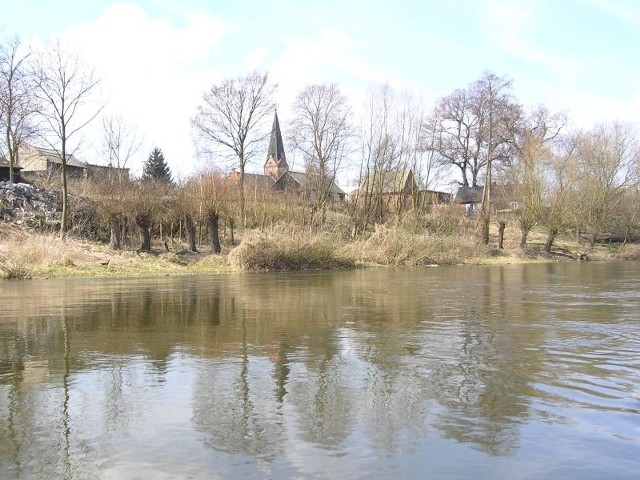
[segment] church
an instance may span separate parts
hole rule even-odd
[[[263,169],[263,174],[245,173],[244,183],[246,187],[271,189],[272,191],[298,194],[306,198],[314,198],[316,194],[314,186],[317,182],[308,173],[291,171],[287,162],[277,112],[275,112],[266,159]],[[338,201],[344,201],[346,196],[345,192],[333,182],[330,188],[332,199]],[[230,174],[230,178],[237,178],[240,174],[234,169]]]

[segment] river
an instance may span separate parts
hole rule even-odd
[[[74,279],[0,283],[0,479],[231,479],[242,478],[363,479],[468,478],[523,479],[638,479],[640,466],[640,263],[585,263],[380,269],[333,272],[220,274],[215,276],[114,279]]]

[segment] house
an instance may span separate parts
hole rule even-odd
[[[358,189],[357,196],[359,202],[363,202],[368,198],[381,198],[383,204],[389,212],[399,211],[405,209],[410,205],[413,195],[417,194],[419,190],[415,180],[414,175],[411,169],[403,169],[377,173],[366,178]]]
[[[518,209],[518,201],[517,203],[518,189],[516,185],[504,185],[492,184],[491,195],[491,214],[512,212]],[[464,207],[465,213],[470,215],[479,211],[482,203],[484,186],[475,186],[471,187],[459,187],[453,202]]]
[[[10,171],[11,171],[8,160],[4,157],[0,157],[0,181],[10,181]],[[14,176],[14,182],[19,183],[21,180],[21,173],[22,167],[15,165],[12,168]]]
[[[266,159],[263,169],[263,174],[249,173],[244,173],[244,186],[246,190],[256,192],[262,189],[301,195],[307,198],[314,198],[313,185],[318,185],[313,175],[302,172],[294,172],[290,170],[287,161],[277,112],[275,112]],[[346,196],[345,192],[337,186],[335,182],[331,182],[330,189],[335,200],[344,200]],[[239,182],[239,172],[234,168],[227,177],[232,181]]]
[[[399,169],[368,176],[359,188],[351,195],[359,202],[363,202],[368,198],[380,198],[384,207],[390,212],[398,212],[413,206],[429,211],[435,206],[452,204],[452,194],[439,191],[420,188],[411,169]]]
[[[461,186],[456,193],[453,203],[463,206],[466,214],[470,215],[479,211],[482,202],[484,187],[482,186]]]
[[[86,163],[86,177],[97,182],[106,180],[107,179],[118,179],[126,181],[129,180],[129,168],[120,168],[107,165],[97,165]]]
[[[445,205],[451,205],[453,198],[453,194],[445,192],[433,190],[426,189],[418,191],[420,198],[420,204],[423,205],[426,211],[430,212],[433,207]]]
[[[322,182],[319,176],[306,173],[285,171],[278,179],[271,188],[275,191],[286,192],[297,194],[307,199],[313,200],[318,198],[318,192],[319,186],[324,191],[330,192],[328,196],[331,200],[338,201],[344,201],[346,197],[346,193],[334,182],[327,178]],[[328,187],[325,191],[324,186]]]
[[[27,175],[31,174],[48,177],[60,174],[61,168],[61,158],[56,150],[26,145],[20,148],[19,159],[19,163],[22,168],[22,172]],[[87,165],[79,160],[71,154],[66,154],[66,170],[68,178],[79,179],[86,178],[87,174]]]
[[[20,148],[19,161],[23,174],[49,177],[58,176],[61,171],[61,161],[59,153],[53,149],[25,145]],[[66,167],[67,177],[71,179],[84,179],[88,178],[97,181],[101,181],[113,176],[125,179],[129,178],[129,168],[118,168],[110,166],[96,165],[80,161],[72,154],[66,154]]]

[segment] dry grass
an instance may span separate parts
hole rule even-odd
[[[640,245],[634,244],[626,244],[620,249],[616,257],[621,260],[636,261],[640,260]]]
[[[21,234],[12,236],[0,243],[0,276],[7,279],[26,279],[38,277],[48,268],[59,266],[68,267],[73,265],[72,256],[65,243],[55,236],[51,235],[29,235]]]
[[[375,231],[367,238],[353,243],[346,248],[359,263],[383,265],[444,265],[465,263],[484,254],[484,249],[478,246],[470,236],[433,235],[427,233],[413,234],[397,228],[391,228],[378,224]]]
[[[556,254],[550,256],[540,251],[547,234],[542,230],[532,230],[526,249],[519,248],[519,232],[513,222],[507,225],[504,250],[497,249],[497,228],[492,225],[490,246],[485,247],[477,245],[469,218],[456,225],[448,212],[440,213],[438,218],[414,219],[395,226],[378,225],[372,234],[352,240],[345,233],[349,226],[341,218],[319,233],[307,227],[291,225],[244,232],[241,244],[235,248],[225,246],[221,255],[210,254],[207,246],[201,247],[201,252],[188,252],[180,242],[172,244],[172,252],[166,252],[163,244],[158,243],[153,253],[141,253],[133,250],[111,251],[106,245],[69,239],[62,241],[57,236],[29,232],[21,227],[0,222],[0,279],[21,279],[57,277],[138,276],[200,274],[214,273],[226,270],[286,270],[348,268],[358,265],[412,265],[495,264],[567,260],[575,257],[577,252],[587,252],[591,260],[640,260],[640,245],[627,245],[620,249],[618,245],[598,245],[591,250],[571,236],[559,237],[554,247]],[[428,227],[436,227],[436,234]]]
[[[274,229],[267,231],[253,231],[248,233],[238,247],[231,251],[228,257],[229,263],[232,267],[244,270],[292,270],[345,268],[355,266],[354,261],[341,254],[340,240],[331,235],[325,234],[311,234],[305,229]]]
[[[184,251],[155,253],[140,253],[132,250],[112,251],[105,245],[76,240],[69,238],[63,241],[56,235],[48,235],[29,233],[19,227],[8,227],[4,224],[0,224],[0,278],[9,279],[25,279],[59,277],[139,276],[156,275],[202,273],[213,272],[227,269],[225,257]]]

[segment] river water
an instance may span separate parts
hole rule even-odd
[[[213,276],[122,279],[78,279],[0,283],[0,479],[207,479],[224,478],[413,479],[417,478],[574,479],[640,479],[640,263],[561,263],[529,265],[356,270],[343,272],[222,274]]]

